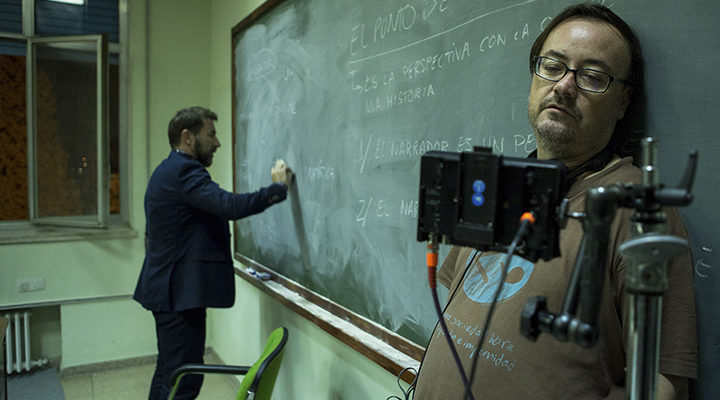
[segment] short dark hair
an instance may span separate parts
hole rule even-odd
[[[184,129],[190,130],[194,135],[198,134],[204,125],[204,120],[209,119],[213,121],[217,121],[217,115],[212,111],[206,108],[198,106],[180,109],[170,121],[168,128],[168,136],[171,148],[175,148],[180,144],[181,134]]]
[[[580,17],[595,19],[607,23],[617,29],[629,45],[631,52],[631,64],[630,75],[627,79],[633,92],[642,88],[643,84],[643,60],[642,53],[639,41],[629,25],[612,11],[605,6],[594,4],[585,3],[570,6],[566,8],[559,14],[553,18],[543,31],[536,39],[531,49],[529,57],[530,72],[534,75],[534,57],[538,56],[548,36],[558,25],[567,20]]]

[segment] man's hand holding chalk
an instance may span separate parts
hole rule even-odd
[[[271,171],[271,176],[273,183],[280,182],[285,183],[286,186],[290,186],[294,179],[294,175],[290,167],[286,164],[284,160],[278,159],[275,164]]]

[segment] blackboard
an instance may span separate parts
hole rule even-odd
[[[233,29],[233,119],[236,192],[247,192],[267,184],[269,169],[277,158],[286,159],[298,176],[288,204],[238,222],[235,231],[236,250],[346,307],[381,324],[423,346],[436,322],[425,277],[424,244],[415,241],[420,157],[427,150],[464,151],[481,144],[505,155],[523,157],[536,147],[527,117],[527,97],[531,79],[527,59],[532,42],[549,20],[571,2],[561,0],[487,1],[413,0],[288,0],[268,2]],[[720,148],[720,83],[714,71],[720,66],[720,1],[612,0],[603,2],[635,27],[643,47],[646,64],[646,88],[630,119],[636,134],[658,138],[660,180],[674,187],[680,180],[691,149],[701,150],[693,204],[681,211],[691,235],[696,275],[701,377],[695,388],[700,399],[714,397],[710,382],[718,381],[720,322],[717,318],[720,259],[713,249],[720,232],[717,192],[720,181],[712,166]]]

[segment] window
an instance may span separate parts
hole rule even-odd
[[[121,226],[127,230],[126,201],[120,189],[126,162],[119,145],[127,140],[121,125],[124,112],[124,90],[120,77],[124,68],[124,55],[120,35],[126,0],[88,0],[70,3],[50,0],[0,0],[0,188],[0,242],[17,242],[17,230],[28,229],[28,241],[62,240],[77,237],[77,228],[109,228]],[[64,229],[36,228],[45,224],[76,228]],[[102,237],[109,229],[103,229],[93,233]],[[11,240],[4,236],[10,230],[16,232]]]
[[[27,83],[31,94],[29,118],[29,170],[31,185],[30,220],[46,224],[107,227],[109,220],[107,150],[108,135],[107,120],[107,42],[105,37],[96,35],[54,38],[31,38],[28,51],[30,78]]]

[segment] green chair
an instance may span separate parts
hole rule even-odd
[[[288,339],[288,330],[284,327],[279,327],[270,334],[262,354],[258,360],[251,366],[216,365],[208,364],[185,364],[175,370],[171,378],[171,389],[169,400],[173,399],[182,378],[188,374],[221,374],[244,375],[236,400],[270,400],[283,357],[284,349]]]

